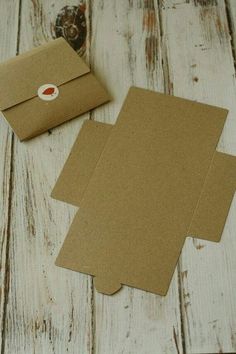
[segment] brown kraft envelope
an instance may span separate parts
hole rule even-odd
[[[62,37],[48,43],[0,64],[0,108],[4,116],[20,140],[28,139],[40,134],[47,130],[86,112],[110,100],[110,97],[92,73],[89,68],[70,46]]]
[[[80,206],[57,260],[57,265],[94,275],[97,290],[107,294],[112,294],[125,284],[151,291],[165,296],[186,236],[190,235],[214,241],[219,241],[235,189],[236,179],[236,157],[214,151],[226,117],[226,110],[201,104],[140,89],[132,88],[114,127],[93,122],[88,122],[84,125],[51,196]],[[75,174],[78,178],[76,186]],[[73,199],[73,190],[76,191]]]
[[[222,153],[216,151],[212,162],[196,208],[194,214],[188,234],[195,237],[212,241],[220,241],[220,240],[236,186],[236,157]],[[58,179],[53,189],[51,196],[55,199],[77,206],[79,206],[87,186],[91,177],[112,129],[112,125],[89,120],[84,122],[83,126]]]

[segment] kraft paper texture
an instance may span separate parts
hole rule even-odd
[[[236,187],[236,157],[215,151],[228,112],[223,109],[149,91],[136,88],[131,88],[117,120],[115,126],[89,121],[84,124],[52,193],[53,197],[81,207],[76,215],[56,262],[60,266],[85,273],[94,275],[97,290],[106,294],[113,294],[124,284],[150,291],[162,295],[166,294],[186,236],[192,236],[219,242]]]
[[[48,43],[0,64],[0,108],[4,116],[20,140],[29,139],[90,110],[110,100],[109,95],[90,71],[90,69],[62,37]],[[44,84],[52,84],[58,87],[59,93],[58,97],[50,102],[42,100],[38,95],[38,89]]]

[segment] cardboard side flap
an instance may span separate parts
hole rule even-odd
[[[224,153],[216,152],[210,168],[201,194],[192,220],[188,234],[193,237],[194,237],[217,242],[220,240],[228,213],[236,188],[236,156],[229,155]]]
[[[1,93],[0,98],[0,109],[4,110],[22,102],[37,96],[38,89],[41,85],[48,84],[52,84],[59,86],[78,77],[90,72],[89,68],[77,54],[63,38],[60,38],[48,43],[0,64],[0,89]]]
[[[81,130],[73,146],[68,158],[58,179],[53,189],[51,196],[54,198],[76,206],[79,206],[87,186],[91,177],[112,129],[112,125],[88,120],[84,122]]]

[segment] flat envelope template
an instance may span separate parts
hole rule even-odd
[[[236,186],[236,157],[215,151],[228,112],[223,109],[149,91],[136,88],[131,88],[115,125],[111,125],[87,121],[83,127],[52,193],[53,197],[81,207],[74,219],[56,262],[59,266],[94,275],[96,289],[104,294],[112,294],[125,284],[162,295],[166,294],[186,236],[192,236],[219,242]]]
[[[48,43],[0,64],[0,109],[19,139],[23,140],[31,138],[43,132],[109,101],[109,96],[101,85],[90,71],[90,69],[62,37]]]

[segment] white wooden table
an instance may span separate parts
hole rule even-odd
[[[89,118],[105,122],[114,123],[128,89],[132,85],[143,87],[228,108],[230,112],[217,150],[236,155],[236,100],[235,51],[236,1],[209,0],[88,0],[83,3],[85,9],[87,34],[86,41],[79,51],[115,99],[108,104],[25,143],[20,143],[2,118],[0,122],[0,229],[1,273],[0,280],[1,350],[1,354],[103,354],[236,353],[236,199],[232,204],[221,243],[212,243],[200,240],[187,239],[167,296],[162,297],[127,287],[111,297],[100,295],[94,289],[91,277],[56,267],[54,262],[76,210],[71,206],[56,201],[50,198],[51,191],[84,120]],[[0,0],[0,57],[1,61],[48,41],[55,36],[55,21],[60,9],[67,5],[79,5],[77,0]]]

